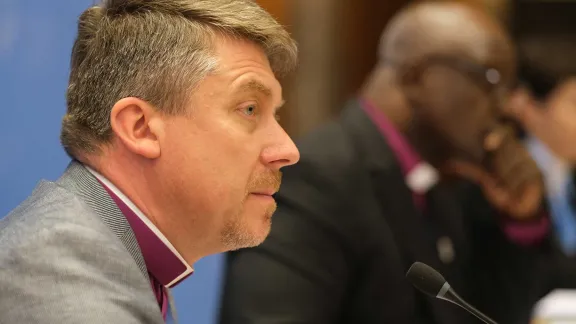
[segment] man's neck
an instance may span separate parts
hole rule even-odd
[[[414,122],[414,126],[409,126],[403,132],[409,142],[422,158],[424,160],[435,167],[441,169],[441,167],[444,163],[446,154],[445,147],[430,139],[436,136],[429,130],[423,128],[421,123],[420,126],[418,122]]]
[[[148,190],[145,181],[146,177],[143,168],[122,159],[114,158],[101,158],[98,162],[89,164],[90,167],[102,175],[123,193],[155,226],[159,227],[156,217],[159,217],[161,211],[156,208],[156,197]],[[128,164],[132,167],[127,167]]]
[[[361,91],[361,97],[367,100],[383,113],[394,127],[403,134],[408,130],[411,117],[411,112],[409,107],[398,86],[395,82],[396,77],[393,71],[384,67],[379,67],[374,70],[365,83]]]

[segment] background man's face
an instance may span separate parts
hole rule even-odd
[[[510,77],[513,65],[505,62],[497,66],[488,67],[468,60],[470,71],[444,66],[434,66],[429,68],[423,78],[431,78],[422,83],[427,87],[421,109],[421,118],[419,127],[426,128],[431,137],[451,157],[463,158],[472,162],[481,163],[485,157],[484,141],[486,136],[500,121],[503,114],[502,108],[507,96],[507,88],[510,83]],[[500,80],[497,84],[491,85],[489,81],[491,77]]]

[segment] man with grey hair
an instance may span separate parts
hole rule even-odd
[[[72,52],[70,80],[67,95],[67,111],[62,123],[61,142],[73,161],[57,182],[41,181],[31,196],[0,222],[0,323],[159,323],[175,321],[175,313],[169,302],[169,289],[192,273],[194,262],[207,255],[260,244],[269,233],[271,216],[276,207],[273,196],[280,186],[280,168],[298,162],[298,151],[275,117],[283,101],[278,77],[295,68],[297,51],[295,43],[286,31],[265,11],[251,0],[109,0],[84,12],[79,19],[78,34]]]

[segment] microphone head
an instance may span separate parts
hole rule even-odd
[[[433,297],[437,297],[440,291],[446,282],[445,278],[441,274],[431,267],[423,263],[419,262],[415,262],[408,271],[406,275],[407,279],[418,289],[424,293]]]

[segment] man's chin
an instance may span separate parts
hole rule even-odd
[[[257,232],[253,233],[253,238],[247,247],[253,247],[257,246],[261,244],[265,241],[269,234],[271,230],[271,219],[272,218],[268,217],[265,224],[264,223],[263,228],[260,228]]]
[[[223,240],[224,244],[228,250],[236,250],[244,248],[248,248],[257,246],[263,243],[269,234],[271,229],[271,217],[267,216],[264,221],[255,228],[240,230],[235,231],[235,233],[229,233],[228,235],[224,235]]]

